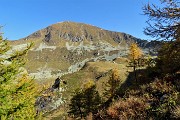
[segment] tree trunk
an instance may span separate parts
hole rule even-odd
[[[137,84],[137,77],[136,71],[136,67],[135,63],[136,65],[135,61],[134,59],[134,66],[133,67],[135,80]]]
[[[83,117],[82,112],[80,106],[78,106],[79,111],[81,116],[81,120]]]

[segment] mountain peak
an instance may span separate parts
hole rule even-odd
[[[76,27],[82,27],[80,28],[86,27],[90,27],[96,29],[94,28],[99,29],[101,29],[102,31],[102,29],[93,25],[83,23],[79,22],[67,21],[61,21],[63,22],[58,22],[54,24],[50,25],[53,26],[63,26]],[[50,26],[49,25],[49,27],[50,27]]]
[[[68,21],[60,21],[62,22],[58,22],[54,24],[75,24],[84,25],[95,26],[93,25],[80,22]]]
[[[132,42],[136,42],[137,43],[142,47],[147,46],[148,41],[139,39],[128,34],[124,33],[117,32],[105,30],[103,29],[92,25],[81,23],[69,21],[62,21],[64,22],[59,22],[51,25],[45,28],[35,32],[32,34],[20,40],[27,41],[27,40],[30,41],[36,42],[34,41],[44,42],[47,44],[56,45],[62,43],[63,41],[66,42],[70,41],[73,42],[88,41],[92,41],[93,43],[97,43],[100,41],[107,42],[111,44],[112,45],[117,45],[123,46],[131,44]]]
[[[96,27],[92,25],[81,23],[74,22],[68,21],[62,21],[64,22],[59,22],[51,25],[30,35],[23,39],[26,39],[24,40],[35,39],[41,39],[47,42],[51,42],[49,41],[54,40],[57,42],[59,40],[69,40],[75,42],[86,40],[90,41],[93,40],[104,39],[108,38],[109,35],[108,35],[107,31],[104,30],[100,28]]]

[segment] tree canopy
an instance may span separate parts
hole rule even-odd
[[[36,114],[35,107],[34,105],[37,91],[36,86],[33,80],[28,76],[27,72],[23,67],[23,66],[25,62],[24,57],[27,52],[30,48],[32,44],[28,45],[27,46],[24,50],[20,51],[12,49],[5,40],[4,41],[2,35],[0,35],[0,119],[3,120],[7,119],[18,120],[24,119],[28,120],[32,120],[35,119]]]
[[[180,2],[177,0],[160,0],[162,6],[158,6],[153,4],[148,4],[143,7],[143,10],[144,14],[148,16],[149,18],[147,21],[148,26],[145,28],[144,32],[145,34],[156,38],[160,40],[174,40],[178,38],[179,38],[179,34],[180,20],[180,10],[179,5],[180,7]]]

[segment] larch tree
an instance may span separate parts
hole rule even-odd
[[[81,118],[81,120],[84,116],[85,117],[84,109],[82,108],[84,108],[83,99],[83,95],[82,90],[78,89],[76,89],[75,92],[74,92],[72,97],[70,101],[68,114],[72,117],[75,118]]]
[[[142,50],[140,49],[136,43],[132,43],[130,47],[129,53],[130,61],[131,59],[130,66],[134,67],[133,68],[134,76],[137,83],[137,74],[136,70],[139,65],[140,60],[143,54]]]
[[[120,74],[118,70],[119,69],[112,69],[111,73],[109,77],[109,79],[105,84],[105,90],[104,88],[105,92],[103,93],[105,98],[110,99],[112,99],[113,95],[114,97],[116,93],[118,88],[119,87],[121,82],[120,78]]]
[[[158,57],[157,61],[156,66],[159,70],[161,73],[166,74],[168,73],[173,74],[179,71],[180,71],[180,25],[180,4],[179,0],[160,0],[161,4],[162,2],[161,6],[159,6],[152,4],[148,4],[143,7],[143,11],[146,16],[148,16],[149,19],[147,20],[148,26],[145,28],[144,33],[147,35],[151,36],[160,40],[169,40],[169,42],[166,42],[162,47],[158,53]]]
[[[33,80],[28,76],[27,71],[22,67],[25,63],[24,57],[32,45],[33,44],[27,45],[27,47],[22,50],[16,50],[9,46],[7,41],[3,40],[2,34],[0,34],[0,119],[3,120],[9,119],[14,120],[31,120],[35,119],[36,115],[35,104],[35,99],[37,95],[37,91],[36,86]]]
[[[90,114],[90,113],[94,114],[98,112],[98,110],[97,112],[98,108],[101,104],[101,99],[99,94],[97,90],[96,91],[96,86],[93,80],[90,80],[86,83],[85,84],[83,90],[85,100],[84,98],[85,107],[84,105],[85,109],[86,116]]]
[[[94,114],[98,112],[98,108],[101,104],[101,99],[99,94],[97,90],[96,91],[96,86],[94,82],[94,81],[89,80],[91,81],[88,81],[88,82],[84,84],[83,88],[79,90],[76,90],[72,98],[71,99],[71,103],[69,105],[70,109],[68,113],[69,113],[70,116],[77,118],[82,118],[80,119],[84,118],[90,114],[94,115]]]
[[[159,40],[175,40],[180,37],[179,31],[180,23],[180,7],[179,9],[180,4],[179,0],[160,0],[161,4],[161,6],[159,6],[152,4],[148,4],[143,7],[143,9],[144,15],[148,16],[149,19],[146,21],[148,25],[145,29],[144,32],[145,34],[156,38]]]

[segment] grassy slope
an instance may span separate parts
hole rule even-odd
[[[104,88],[104,84],[109,78],[109,74],[107,74],[97,80],[96,77],[102,74],[106,73],[112,69],[117,68],[120,74],[120,79],[122,80],[122,84],[125,81],[128,75],[128,72],[126,71],[131,71],[131,68],[127,68],[126,66],[128,65],[128,60],[125,58],[118,58],[113,62],[104,61],[92,62],[88,62],[85,66],[84,68],[77,72],[70,74],[69,74],[62,76],[62,79],[67,82],[67,85],[64,85],[62,86],[66,88],[66,90],[63,94],[63,95],[67,100],[67,104],[63,106],[60,106],[59,109],[56,110],[50,113],[46,116],[45,115],[45,119],[52,119],[54,120],[62,118],[62,116],[67,115],[68,105],[69,101],[74,90],[78,88],[82,87],[83,83],[89,80],[94,80],[97,86],[97,90],[99,91],[100,95],[102,95]]]

